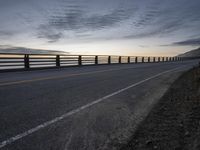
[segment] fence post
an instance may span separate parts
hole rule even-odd
[[[158,62],[160,62],[160,57],[158,57]]]
[[[25,54],[24,57],[24,65],[25,69],[29,69],[30,67],[29,59],[29,55],[27,54]]]
[[[162,62],[164,62],[165,61],[165,57],[162,57]]]
[[[78,60],[78,65],[81,66],[82,64],[82,57],[83,56],[79,55]]]
[[[135,63],[139,62],[138,61],[138,57],[135,57]]]
[[[153,62],[155,62],[155,57],[153,57]]]
[[[148,57],[148,62],[150,62],[150,57]]]
[[[121,56],[119,56],[119,64],[121,64]]]
[[[144,63],[144,57],[142,57],[142,63]]]
[[[130,63],[130,58],[129,56],[127,62]]]
[[[56,55],[56,67],[60,67],[60,55]]]
[[[98,56],[95,56],[95,65],[98,65]]]
[[[108,64],[111,64],[111,56],[108,56]]]

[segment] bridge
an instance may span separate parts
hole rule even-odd
[[[60,55],[44,56],[27,55],[16,54],[12,57],[9,53],[0,57],[1,64],[0,83],[0,149],[19,150],[51,150],[49,149],[58,150],[74,150],[85,149],[89,150],[100,149],[111,149],[118,146],[119,143],[123,143],[134,131],[139,123],[145,118],[148,113],[168,88],[173,81],[183,72],[198,64],[198,59],[193,59],[173,57],[145,57],[113,56],[58,56]],[[81,67],[68,67],[70,66],[83,66]],[[27,71],[17,71],[19,70],[29,70]],[[115,65],[111,64],[115,61]]]

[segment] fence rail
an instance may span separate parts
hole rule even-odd
[[[36,54],[0,54],[0,71],[13,70],[20,69],[29,70],[34,68],[59,67],[75,66],[90,65],[111,64],[121,64],[140,63],[163,62],[178,61],[182,61],[184,60],[195,59],[191,57],[152,57],[132,56],[117,56],[97,55],[56,55]]]

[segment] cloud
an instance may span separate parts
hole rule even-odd
[[[195,32],[200,33],[198,29],[200,13],[200,9],[198,9],[197,5],[198,1],[193,2],[187,5],[185,5],[184,1],[177,3],[174,2],[169,0],[161,3],[157,2],[158,3],[149,3],[149,7],[148,4],[143,11],[133,19],[133,30],[130,30],[130,34],[128,35],[124,35],[125,40],[126,39],[139,39],[153,37],[167,38],[179,35],[184,37],[187,33],[188,36],[190,32],[192,34]]]
[[[143,38],[156,37],[156,36],[159,37],[165,37],[169,36],[170,33],[174,33],[173,32],[178,30],[181,25],[182,24],[178,21],[170,21],[172,22],[165,23],[161,23],[157,26],[150,28],[149,29],[147,26],[148,30],[141,31],[138,33],[133,33],[129,35],[123,37],[123,38],[128,39],[139,39]]]
[[[13,43],[20,40],[26,42],[27,40],[27,36],[32,39],[39,43],[45,43],[47,42],[52,43],[61,42],[69,43],[94,42],[112,40],[127,40],[148,38],[155,37],[163,38],[163,40],[167,40],[166,43],[177,37],[181,40],[192,35],[200,33],[198,29],[199,25],[200,10],[199,7],[200,1],[194,0],[189,3],[185,0],[169,0],[165,1],[155,0],[108,0],[110,1],[102,0],[101,1],[95,0],[42,0],[44,1],[36,0],[18,0],[14,1],[10,0],[5,0],[0,3],[4,9],[0,9],[0,19],[2,20],[0,24],[0,40],[10,44],[13,39]]]
[[[50,43],[52,43],[56,42],[63,37],[63,34],[60,32],[56,30],[49,27],[43,26],[45,25],[40,25],[38,29],[39,33],[38,31],[38,36],[36,37],[40,38],[44,38],[49,40],[47,41]]]
[[[200,46],[200,38],[195,38],[197,39],[190,39],[183,41],[173,43],[172,45],[185,46]]]
[[[171,33],[172,34],[175,34],[176,32],[181,30],[185,28],[185,25],[188,21],[188,19],[185,19],[185,14],[177,14],[176,10],[175,12],[174,9],[174,8],[163,7],[163,5],[159,3],[157,3],[153,5],[146,8],[145,7],[145,11],[143,11],[141,15],[137,16],[141,19],[137,20],[138,19],[134,20],[133,27],[135,30],[130,31],[130,34],[123,37],[126,39],[139,39],[153,37],[169,37]],[[190,19],[192,18],[191,16]]]
[[[149,24],[153,22],[153,20],[154,20],[158,17],[161,12],[159,6],[160,8],[160,2],[155,1],[154,3],[150,3],[146,5],[148,6],[144,9],[145,8],[138,9],[139,12],[141,10],[142,12],[136,16],[136,20],[135,18],[132,18],[133,20],[132,24],[134,28],[145,28],[145,26],[151,25]]]
[[[12,31],[10,31],[0,30],[0,37],[6,37],[13,36],[15,33]]]
[[[0,45],[0,53],[4,53],[4,54],[8,53],[21,54],[67,54],[69,53],[57,50],[51,50],[39,49],[35,49],[24,47],[18,47],[10,45]]]
[[[99,13],[94,12],[86,11],[78,3],[76,4],[71,4],[66,6],[62,6],[65,8],[55,8],[53,15],[48,18],[47,22],[40,25],[39,24],[38,31],[38,37],[40,38],[44,38],[50,41],[51,42],[56,42],[63,37],[69,37],[70,35],[65,33],[73,33],[74,38],[77,34],[78,37],[81,34],[82,39],[83,38],[85,34],[88,38],[88,36],[93,34],[92,32],[98,31],[104,29],[110,29],[122,22],[130,18],[132,14],[133,10],[129,9],[116,8]]]

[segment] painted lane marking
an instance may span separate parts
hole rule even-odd
[[[138,67],[126,67],[128,68],[124,68],[110,69],[104,70],[94,71],[82,73],[77,73],[65,75],[50,77],[39,78],[35,79],[27,80],[17,81],[4,83],[0,83],[0,86],[4,86],[15,85],[20,84],[33,82],[40,81],[49,80],[56,79],[60,79],[68,77],[72,77],[77,76],[86,75],[100,73],[114,71],[123,70],[136,68]]]
[[[145,82],[160,76],[167,73],[172,72],[179,69],[184,67],[185,66],[180,66],[182,67],[179,67],[162,72],[150,77],[133,84],[117,91],[103,97],[96,100],[92,102],[82,106],[76,109],[72,110],[71,111],[64,114],[49,121],[45,122],[44,123],[37,126],[24,132],[10,138],[4,141],[0,142],[0,148],[2,148],[8,145],[8,144],[12,144],[12,143],[29,135],[33,133],[38,131],[39,130],[49,126],[55,123],[64,119],[77,113],[92,106],[101,102],[109,98],[119,94],[129,89],[139,85]]]

